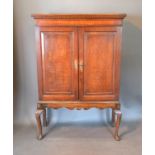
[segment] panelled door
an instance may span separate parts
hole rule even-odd
[[[122,41],[118,38],[120,37],[121,29],[114,27],[83,27],[79,28],[79,96],[80,100],[90,100],[94,101],[109,100],[114,100],[118,99],[119,87],[119,70],[120,56],[119,49],[120,41]]]
[[[37,37],[38,45],[42,45],[38,48],[38,63],[39,85],[40,89],[39,94],[40,99],[45,100],[76,100],[78,97],[78,61],[78,51],[77,28],[73,27],[42,27],[37,29]]]

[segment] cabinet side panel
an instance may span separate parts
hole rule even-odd
[[[35,33],[36,47],[37,62],[37,68],[38,82],[38,90],[39,100],[41,100],[42,96],[42,91],[43,87],[42,82],[42,59],[41,50],[40,46],[41,48],[40,43],[41,45],[40,38],[40,27],[36,26],[35,29]]]

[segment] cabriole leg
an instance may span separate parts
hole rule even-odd
[[[119,130],[119,129],[121,121],[122,114],[120,110],[116,110],[114,111],[116,119],[115,124],[115,131],[114,136],[115,140],[119,141],[120,139],[119,132],[118,134]]]
[[[39,140],[42,139],[42,130],[41,117],[41,113],[43,112],[44,114],[44,110],[42,109],[37,109],[36,113],[35,114],[37,125],[37,137]]]

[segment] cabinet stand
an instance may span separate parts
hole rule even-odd
[[[42,127],[42,123],[44,127],[47,127],[48,123],[47,124],[46,113],[46,109],[48,105],[48,104],[38,104],[38,107],[35,114],[37,123],[37,139],[40,140],[43,138]],[[116,141],[120,141],[119,130],[120,125],[121,121],[122,114],[120,110],[118,109],[120,109],[120,105],[118,104],[116,104],[115,108],[113,107],[108,107],[106,108],[111,108],[112,110],[112,123],[115,128],[114,134],[114,138]],[[74,104],[74,107],[72,107],[66,104],[65,108],[67,108],[71,110],[75,108],[78,110],[82,109],[82,108],[86,110],[93,107],[89,107],[88,103],[87,105],[86,103],[84,107],[80,106],[82,107],[78,106],[76,108]],[[104,108],[106,105],[106,103],[101,104],[103,105],[100,104],[100,109],[104,109]],[[57,109],[60,108],[61,104],[61,102],[59,106],[58,105],[58,104],[53,107],[53,109]],[[41,113],[43,117],[43,124],[41,121]],[[50,104],[52,106],[55,104]],[[51,108],[50,105],[49,108]],[[98,105],[97,103],[96,105]],[[113,106],[113,103],[112,104]]]

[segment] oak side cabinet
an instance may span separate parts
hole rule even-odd
[[[99,108],[101,109],[108,108],[112,109],[112,121],[115,125],[114,136],[115,140],[120,140],[118,132],[121,119],[121,115],[119,99],[120,85],[120,58],[121,50],[122,30],[123,20],[126,15],[124,14],[34,14],[32,16],[35,22],[36,27],[35,28],[37,53],[38,79],[38,87],[39,99],[37,105],[37,109],[35,114],[37,123],[37,135],[39,140],[43,137],[42,132],[41,114],[43,114],[43,125],[47,127],[46,112],[47,108],[52,108],[56,109],[58,108],[79,109]]]

